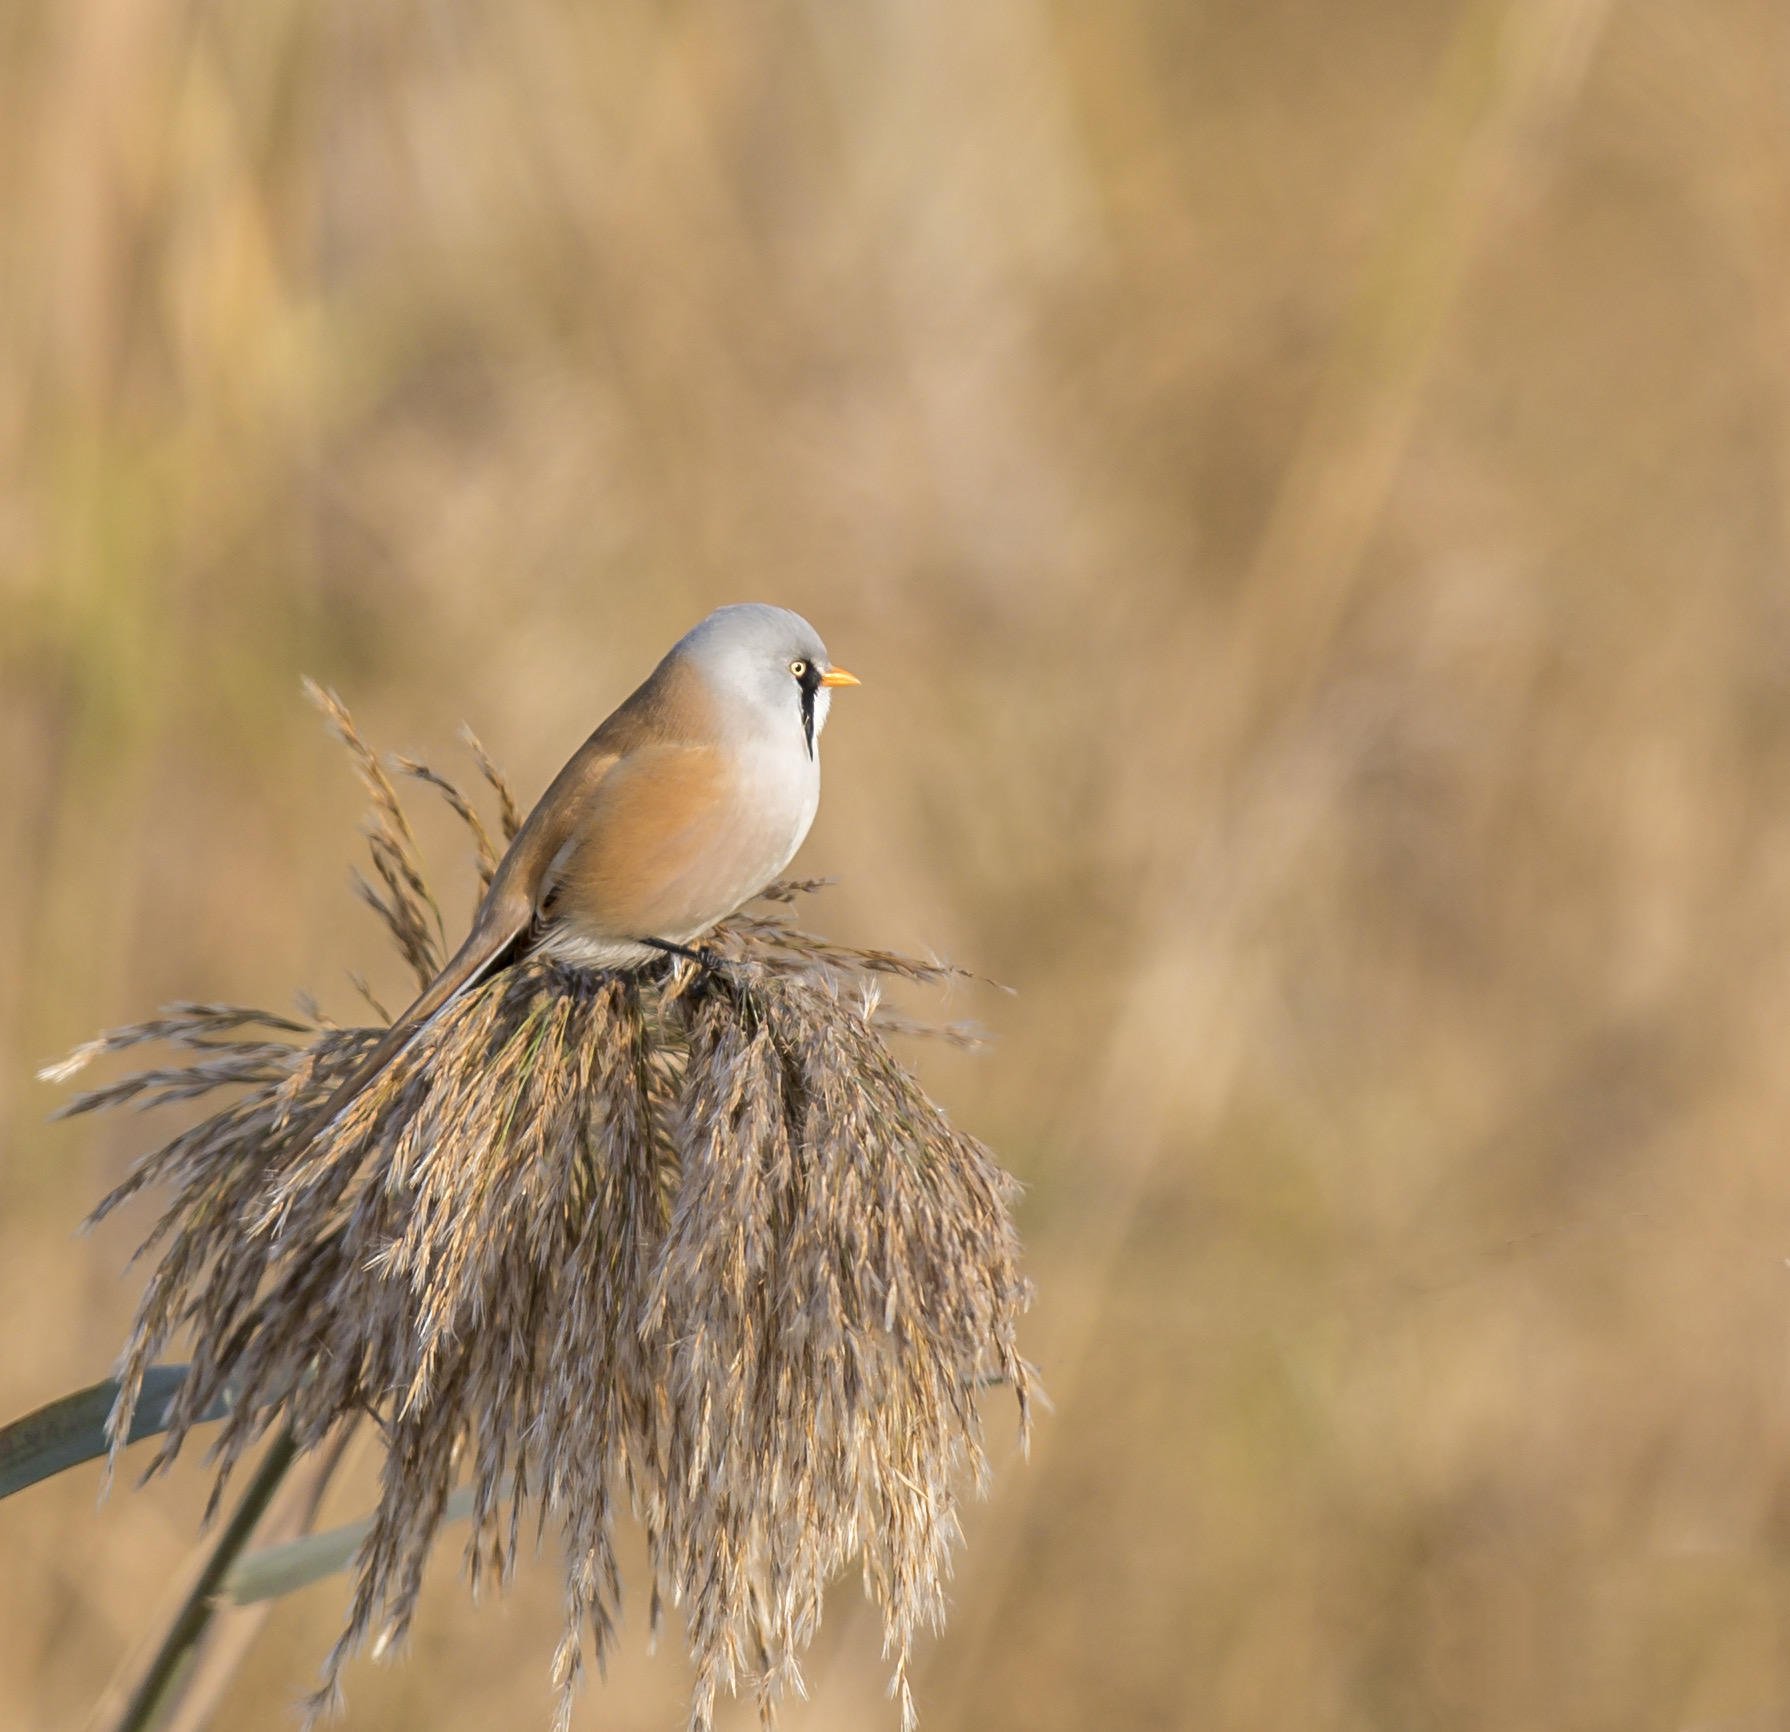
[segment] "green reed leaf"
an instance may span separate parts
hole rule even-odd
[[[110,1378],[54,1401],[0,1429],[0,1499],[78,1465],[104,1456],[111,1445],[105,1427],[118,1393],[118,1380]],[[140,1396],[132,1416],[127,1443],[163,1433],[171,1407],[188,1373],[185,1365],[155,1365],[145,1372]],[[222,1418],[229,1409],[229,1400],[221,1397],[199,1416],[201,1422]]]

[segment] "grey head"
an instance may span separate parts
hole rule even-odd
[[[711,697],[725,710],[731,727],[742,732],[801,739],[808,756],[813,757],[830,708],[830,685],[857,682],[834,671],[821,638],[811,625],[794,611],[762,603],[741,603],[716,609],[681,639],[667,656],[701,673]]]

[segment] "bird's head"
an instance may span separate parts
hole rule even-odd
[[[811,756],[827,719],[832,689],[860,684],[852,673],[832,663],[820,636],[804,618],[789,610],[759,602],[720,607],[690,631],[671,652],[703,678],[712,697],[742,725],[777,733],[797,725]]]

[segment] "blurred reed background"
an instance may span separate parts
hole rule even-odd
[[[1790,1723],[1790,1065],[1790,22],[1774,0],[1129,0],[1101,7],[887,0],[757,4],[14,0],[0,16],[0,738],[8,819],[0,829],[0,1416],[104,1373],[135,1298],[129,1225],[72,1233],[154,1126],[47,1126],[41,1060],[175,997],[280,1003],[305,984],[351,1016],[350,967],[402,991],[379,935],[344,890],[358,792],[297,690],[302,671],[338,686],[375,742],[449,762],[468,719],[530,795],[681,629],[724,599],[772,598],[805,611],[866,686],[835,707],[823,814],[798,865],[842,880],[815,915],[838,938],[936,948],[1021,990],[954,1000],[998,1037],[991,1055],[916,1052],[929,1086],[1019,1174],[1037,1301],[1027,1338],[1059,1406],[973,1517],[951,1624],[916,1676],[928,1728],[1760,1728]],[[198,1460],[95,1513],[92,1470],[0,1505],[0,1723],[76,1727],[190,1551],[205,1479]],[[543,1566],[501,1603],[469,1606],[448,1548],[406,1666],[353,1669],[349,1728],[545,1725],[558,1586]],[[341,1582],[278,1606],[226,1700],[220,1726],[283,1726],[337,1626]],[[871,1621],[842,1585],[791,1728],[892,1727]],[[580,1710],[591,1728],[677,1725],[682,1663],[646,1657],[640,1601],[619,1665]],[[431,830],[467,910],[465,843]]]

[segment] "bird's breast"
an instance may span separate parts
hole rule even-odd
[[[757,894],[783,871],[807,834],[819,804],[819,768],[804,748],[795,756],[781,743],[747,743],[731,750],[670,756],[650,774],[619,777],[562,863],[546,946],[569,961],[615,961],[614,941],[652,937],[682,944],[698,936]]]
[[[742,860],[751,857],[760,876],[748,895],[754,894],[784,869],[805,838],[819,807],[819,761],[804,751],[798,760],[780,745],[745,749],[739,753],[729,825],[740,846]]]

